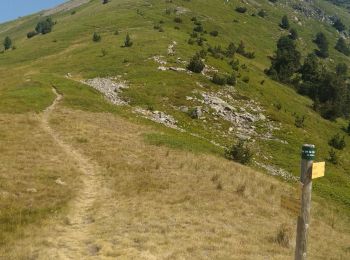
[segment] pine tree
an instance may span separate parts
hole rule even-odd
[[[284,15],[282,18],[281,22],[280,27],[287,30],[291,27],[290,26],[289,20],[287,15]]]
[[[329,44],[327,39],[324,33],[320,32],[316,35],[316,39],[314,41],[317,45],[319,49],[320,50],[316,50],[316,54],[320,57],[323,58],[327,58],[329,55]]]
[[[341,32],[346,30],[346,27],[339,18],[334,22],[333,27],[335,28],[340,32]]]
[[[129,33],[128,35],[127,33],[126,38],[124,42],[124,47],[130,47],[134,44],[133,43],[131,39]]]
[[[279,40],[277,44],[277,49],[276,54],[272,61],[271,67],[265,72],[273,78],[283,82],[290,82],[291,78],[294,74],[294,73],[298,71],[300,67],[300,63],[301,55],[299,51],[297,50],[295,42],[287,36],[282,36]]]
[[[245,53],[245,45],[243,41],[240,41],[240,43],[236,51],[238,53],[242,55],[246,54]]]
[[[11,38],[7,36],[4,41],[3,44],[5,50],[7,50],[11,48],[12,46],[12,42]]]
[[[341,53],[342,53],[347,56],[349,56],[350,54],[350,49],[346,42],[344,38],[340,37],[338,40],[336,45],[335,48],[337,50]]]

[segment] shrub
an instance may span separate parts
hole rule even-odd
[[[231,42],[228,46],[226,51],[226,55],[228,58],[232,58],[235,54],[237,50],[237,48],[234,43]]]
[[[203,70],[205,66],[205,65],[201,58],[199,54],[198,53],[192,57],[189,64],[188,63],[187,69],[195,73],[201,73]]]
[[[319,48],[319,50],[316,50],[316,54],[320,57],[322,58],[326,58],[329,56],[329,52],[328,47],[329,49],[329,43],[324,33],[320,32],[319,34],[318,32],[314,41],[314,43],[316,43]]]
[[[226,84],[227,82],[226,77],[224,75],[220,75],[217,73],[215,73],[211,80],[214,84],[221,85],[221,86]]]
[[[279,111],[282,109],[282,105],[279,101],[278,103],[274,104],[275,108]]]
[[[168,7],[165,11],[166,14],[169,15],[171,14],[172,10],[169,8]]]
[[[92,40],[95,42],[100,42],[101,41],[101,37],[98,33],[94,32]]]
[[[101,49],[101,57],[103,57],[107,55],[107,51],[105,49]]]
[[[253,154],[250,149],[246,144],[244,140],[240,140],[238,143],[234,144],[231,148],[227,149],[225,153],[227,158],[234,161],[238,162],[242,164],[248,164],[250,163],[253,156]]]
[[[220,45],[219,45],[212,47],[211,45],[208,49],[208,51],[214,58],[219,59],[223,59],[224,57],[225,52],[222,49]]]
[[[211,36],[216,37],[219,35],[219,32],[215,30],[216,31],[211,31],[210,34]]]
[[[7,50],[11,48],[12,46],[12,42],[11,38],[7,36],[4,40],[3,45],[5,50]]]
[[[346,129],[346,131],[350,136],[350,121]]]
[[[231,66],[234,71],[238,71],[239,69],[239,60],[238,59],[236,60],[232,60],[230,63]]]
[[[298,128],[304,128],[305,126],[305,118],[306,120],[305,116],[296,116],[295,121],[295,126]]]
[[[194,41],[191,37],[188,41],[188,44],[193,45],[195,43],[195,39]]]
[[[247,12],[247,8],[245,7],[238,7],[234,10],[236,10],[236,12],[241,13],[246,13]]]
[[[281,28],[284,29],[288,30],[290,27],[289,20],[287,15],[284,15],[282,18],[280,25]]]
[[[193,31],[190,35],[191,38],[197,38],[198,37],[198,33]]]
[[[127,34],[124,42],[124,47],[130,47],[134,44],[133,43],[129,34]]]
[[[201,50],[200,50],[198,54],[199,54],[199,55],[202,59],[206,58],[207,54],[207,51],[203,49]]]
[[[193,30],[196,32],[203,32],[203,30],[204,30],[202,25],[197,25]]]
[[[343,23],[339,18],[337,18],[334,23],[333,26],[335,28],[340,32],[345,31],[346,29],[346,27]]]
[[[36,31],[32,31],[27,33],[27,38],[29,39],[37,35],[38,33]]]
[[[258,16],[259,16],[263,18],[267,16],[267,12],[265,10],[261,10],[258,12]]]
[[[350,54],[350,49],[344,38],[340,37],[337,42],[335,48],[337,50],[347,56],[349,56]]]
[[[245,57],[249,59],[254,59],[255,57],[255,52],[246,52],[242,55]]]
[[[340,134],[336,134],[336,135],[332,137],[329,141],[329,145],[336,149],[341,150],[342,150],[346,147],[345,136],[341,137]]]
[[[329,150],[329,154],[328,161],[335,165],[337,165],[339,162],[338,156],[335,150],[334,149],[330,149],[332,150]]]
[[[249,83],[250,79],[249,76],[244,76],[242,79],[243,82],[248,83]]]
[[[228,82],[226,83],[232,86],[235,86],[237,82],[236,76],[233,74],[231,74],[231,75],[227,77],[226,81]]]
[[[184,21],[179,17],[175,17],[174,20],[175,23],[181,23]]]
[[[289,33],[289,35],[290,39],[295,40],[297,40],[299,36],[298,37],[298,33],[296,29],[292,28],[289,30],[290,35]]]
[[[106,4],[110,1],[108,0],[103,0],[102,3],[102,4]]]
[[[49,17],[44,20],[39,22],[36,27],[35,30],[37,33],[46,34],[51,32],[53,27],[55,23],[53,22],[51,17]]]

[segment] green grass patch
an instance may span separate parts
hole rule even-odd
[[[150,144],[158,146],[165,146],[170,148],[188,151],[196,153],[207,153],[219,155],[223,155],[224,153],[222,148],[218,147],[211,143],[205,140],[200,139],[196,137],[183,133],[148,133],[144,135],[145,141]]]
[[[49,87],[44,85],[39,82],[35,81],[33,82],[29,82],[23,83],[15,87],[6,89],[0,92],[0,113],[16,113],[35,112],[39,112],[43,110],[52,103],[54,99],[54,95]]]

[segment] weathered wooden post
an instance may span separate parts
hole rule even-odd
[[[305,260],[307,256],[307,238],[308,234],[311,203],[312,181],[312,174],[313,162],[315,158],[315,145],[306,144],[302,146],[302,151],[301,172],[300,181],[302,185],[301,200],[301,206],[300,215],[298,216],[297,231],[296,241],[295,256],[295,260]]]

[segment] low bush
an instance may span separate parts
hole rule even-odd
[[[339,161],[338,156],[335,150],[333,149],[332,148],[329,152],[329,154],[328,161],[335,165],[337,165]]]
[[[38,33],[36,31],[32,31],[27,33],[27,38],[29,39],[37,35]]]
[[[95,32],[93,35],[92,41],[93,40],[95,42],[100,42],[101,40],[101,36],[97,33]]]
[[[192,57],[189,64],[188,63],[187,69],[195,73],[201,73],[203,70],[205,66],[205,65],[201,58],[199,54],[198,53]]]
[[[219,32],[215,30],[216,31],[211,31],[210,34],[211,36],[216,37],[219,35]]]
[[[298,114],[295,118],[295,126],[298,128],[304,128],[305,126],[305,118],[306,120],[305,116],[298,116]]]
[[[226,76],[218,74],[219,73],[215,73],[213,76],[211,81],[215,84],[220,85],[221,85],[221,86],[226,84],[227,82]]]
[[[226,150],[225,154],[228,159],[235,161],[242,164],[248,164],[251,162],[253,155],[253,154],[247,144],[242,140],[239,141],[239,142],[235,144],[230,148]]]
[[[175,17],[174,20],[175,23],[181,23],[184,21],[179,17]]]
[[[236,10],[236,12],[241,13],[246,13],[247,12],[247,8],[245,7],[238,7],[234,10]]]
[[[342,136],[341,138],[340,134],[336,134],[336,135],[332,137],[329,141],[329,145],[336,149],[341,150],[342,150],[346,147],[345,136]]]

